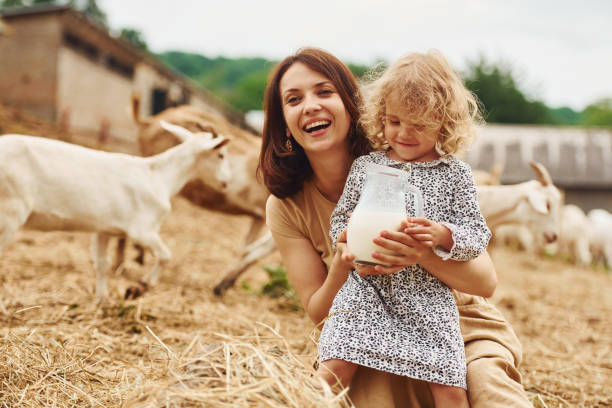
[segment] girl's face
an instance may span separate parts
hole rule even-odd
[[[351,119],[335,86],[329,79],[322,74],[313,70],[303,63],[297,62],[286,71],[280,82],[280,93],[284,117],[289,131],[293,137],[302,147],[307,154],[326,151],[346,145]]]
[[[406,107],[397,94],[393,93],[385,99],[386,110],[384,120],[384,129],[383,134],[391,149],[388,154],[391,159],[398,161],[408,162],[423,161],[433,161],[441,156],[435,151],[435,145],[440,127],[433,128],[428,127],[409,118],[406,112]]]

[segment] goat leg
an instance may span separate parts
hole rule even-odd
[[[141,296],[148,291],[149,287],[150,286],[146,283],[147,282],[139,281],[137,285],[133,285],[127,288],[124,297],[125,300],[135,299]]]
[[[144,265],[144,262],[145,250],[143,246],[139,244],[135,244],[134,246],[135,248],[138,252],[138,254],[134,260],[141,265]]]
[[[249,246],[250,252],[243,254],[242,258],[225,274],[223,279],[214,287],[214,294],[221,297],[225,291],[234,285],[239,276],[250,266],[257,261],[271,252],[275,249],[275,244],[270,231],[261,238],[250,245]]]
[[[126,242],[127,238],[124,236],[120,236],[117,242],[116,255],[115,262],[111,270],[118,274],[118,272],[119,268],[123,266],[125,259],[125,252]]]

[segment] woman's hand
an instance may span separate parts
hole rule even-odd
[[[336,253],[340,255],[341,260],[352,268],[354,266],[353,262],[355,258],[353,254],[348,250],[347,241],[347,231],[345,228],[339,235],[336,242]]]
[[[400,231],[392,231],[384,230],[378,237],[374,238],[374,243],[377,245],[393,252],[393,254],[386,254],[379,251],[373,252],[372,257],[391,266],[378,265],[374,268],[375,274],[384,274],[397,272],[405,267],[419,263],[433,255],[430,245],[426,241],[422,242],[405,233],[403,230],[409,227],[406,221],[402,221]]]

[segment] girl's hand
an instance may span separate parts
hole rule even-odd
[[[434,248],[439,246],[448,251],[452,248],[454,243],[450,229],[440,223],[421,217],[409,217],[407,222],[402,222],[403,232],[409,235],[420,242],[427,247]]]
[[[372,256],[383,263],[393,265],[387,266],[380,265],[375,267],[377,274],[393,273],[404,268],[404,267],[420,263],[425,259],[431,256],[435,256],[429,246],[402,231],[395,231],[383,230],[380,235],[373,240],[375,244],[393,252],[392,256],[375,250]],[[402,230],[408,227],[406,223],[402,221]]]

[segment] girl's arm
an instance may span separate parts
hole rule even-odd
[[[341,257],[347,246],[343,243],[338,242],[338,247],[333,259],[329,272],[321,259],[320,255],[314,248],[311,242],[305,238],[291,238],[277,235],[273,232],[272,234],[280,253],[287,271],[289,281],[296,292],[304,308],[313,322],[318,324],[327,316],[335,296],[346,280],[351,268]]]
[[[469,294],[486,297],[490,297],[493,293],[497,284],[497,275],[492,260],[486,251],[473,260],[465,261],[444,260],[434,253],[431,248],[402,232],[396,231],[383,231],[380,236],[374,239],[375,243],[398,254],[396,255],[389,255],[378,252],[373,253],[374,258],[393,265],[389,267],[375,266],[375,273],[382,274],[397,272],[398,266],[406,266],[418,264],[453,289]]]
[[[434,252],[445,259],[451,259],[459,261],[464,261],[476,258],[486,250],[491,234],[485,220],[480,211],[475,184],[470,166],[457,160],[455,164],[450,167],[452,171],[448,186],[449,194],[452,194],[453,200],[448,217],[442,224],[452,232],[453,247],[446,251],[434,248]]]

